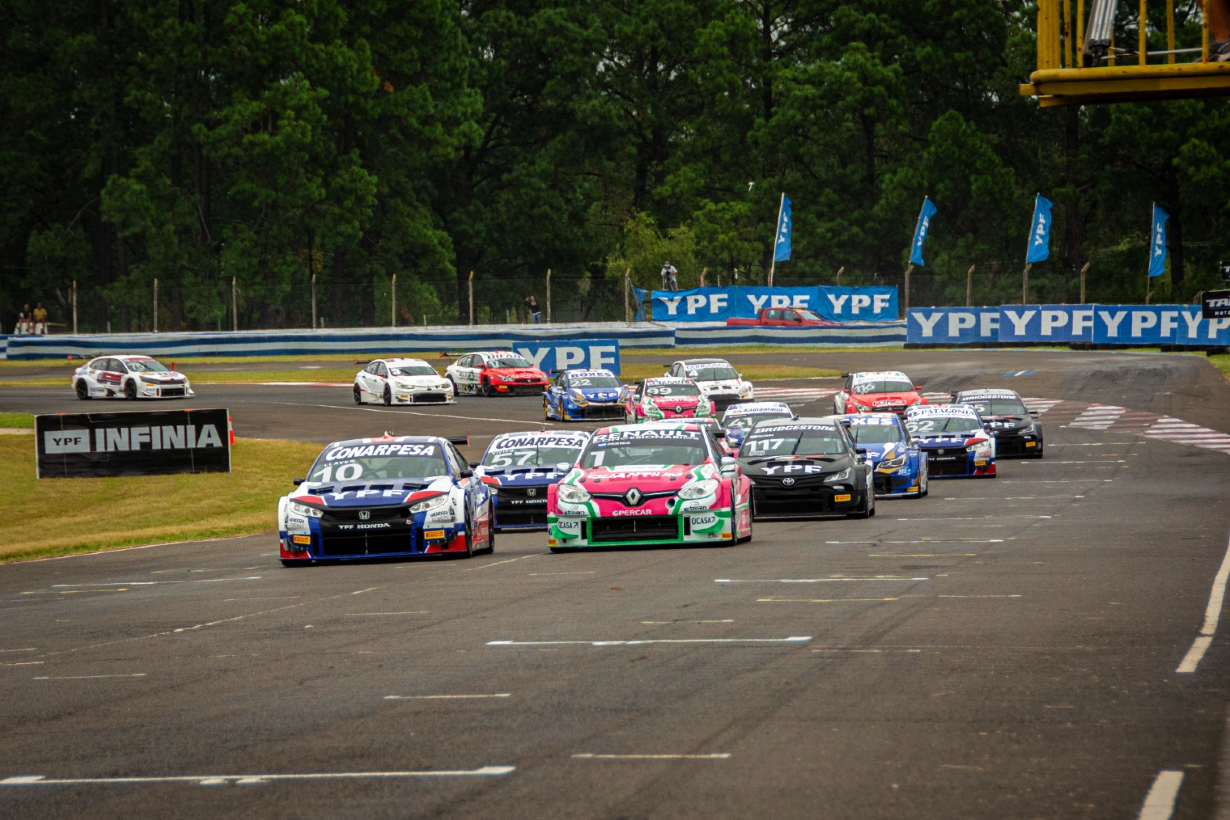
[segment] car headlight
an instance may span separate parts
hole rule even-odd
[[[581,391],[576,389],[569,390],[569,397],[576,405],[587,405],[588,401]]]
[[[448,503],[449,498],[447,494],[441,494],[417,502],[410,507],[410,513],[416,513],[427,512],[442,507]]]
[[[751,384],[745,382],[740,386],[739,393],[740,397],[746,397],[751,394],[753,389]]]
[[[707,400],[703,400],[696,406],[695,416],[705,416],[711,414],[711,406]]]
[[[718,480],[710,479],[695,481],[684,486],[678,493],[678,498],[686,500],[697,499],[716,494],[719,484]]]
[[[848,480],[850,476],[850,469],[846,467],[846,469],[838,473],[826,477],[824,482],[839,482]]]
[[[587,502],[591,499],[590,494],[583,488],[574,485],[560,484],[557,490],[557,496],[559,500],[569,503],[580,504]]]
[[[882,461],[879,466],[886,469],[897,469],[905,466],[907,458],[905,454],[901,454],[901,455],[888,459]]]
[[[439,388],[445,390],[448,392],[452,392],[452,383],[446,380],[445,380],[436,385]]]
[[[323,515],[323,510],[317,507],[308,505],[293,501],[289,504],[290,511],[294,513],[312,518],[321,518]]]

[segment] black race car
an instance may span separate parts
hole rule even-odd
[[[1004,389],[975,389],[955,392],[951,395],[953,403],[972,405],[977,409],[986,427],[996,438],[996,457],[1017,456],[1042,459],[1044,449],[1043,426],[1026,407],[1022,399],[1015,391]]]
[[[847,429],[835,417],[762,421],[755,426],[741,445],[738,459],[745,473],[752,481],[753,513],[755,517],[811,517],[821,515],[844,515],[863,519],[876,514],[872,467],[858,451]]]

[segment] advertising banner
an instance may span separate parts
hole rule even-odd
[[[893,286],[858,287],[812,286],[808,287],[710,287],[672,292],[656,290],[652,292],[653,318],[654,322],[723,322],[731,318],[755,318],[761,309],[794,307],[811,310],[826,320],[840,322],[863,321],[896,321],[898,317],[897,287]]]
[[[1230,343],[1230,318],[1204,319],[1199,306],[1179,305],[1042,305],[1038,306],[1004,306],[1000,308],[999,341],[1066,344],[1076,342],[1112,345],[1162,345],[1222,346]]]
[[[618,339],[596,339],[571,341],[531,343],[514,343],[513,350],[524,356],[534,365],[548,374],[553,370],[574,369],[594,370],[607,369],[616,375],[620,374],[620,349]]]
[[[1214,290],[1203,292],[1201,296],[1201,310],[1202,318],[1209,319],[1218,319],[1230,317],[1230,290]]]
[[[228,411],[224,409],[75,414],[37,415],[35,421],[38,478],[108,477],[189,473],[231,472]]]
[[[910,308],[907,318],[907,344],[948,344],[995,343],[999,341],[1000,307],[979,307],[957,308],[945,307],[941,308]]]

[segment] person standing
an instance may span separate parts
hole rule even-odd
[[[35,308],[32,313],[33,327],[32,332],[36,334],[46,334],[47,330],[47,326],[48,312],[43,306],[41,302],[37,302]]]
[[[669,261],[666,261],[661,271],[661,275],[663,282],[663,290],[672,291],[678,291],[677,273],[677,269],[674,268]]]
[[[525,297],[524,303],[527,315],[529,316],[531,322],[535,324],[541,323],[542,316],[538,301],[534,295],[530,294]]]

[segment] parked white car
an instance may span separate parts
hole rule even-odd
[[[72,386],[79,399],[122,397],[132,399],[186,398],[194,395],[187,378],[181,373],[172,370],[150,356],[134,355],[109,355],[93,359],[75,370],[72,379]]]
[[[373,359],[365,369],[356,374],[353,387],[354,400],[356,404],[381,403],[388,405],[433,403],[438,404],[453,404],[455,400],[452,383],[439,375],[433,367],[423,360],[411,358]]]

